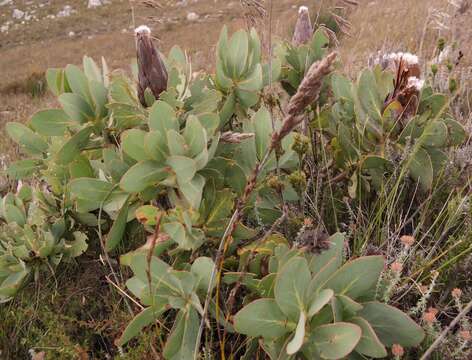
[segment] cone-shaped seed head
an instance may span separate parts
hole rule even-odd
[[[311,40],[313,33],[313,28],[312,26],[308,8],[305,6],[300,6],[298,14],[298,19],[296,24],[294,33],[292,41],[293,45],[297,46],[305,44]]]
[[[140,101],[143,106],[147,106],[145,98],[145,91],[149,88],[156,99],[158,99],[161,93],[167,89],[168,74],[163,62],[151,39],[151,31],[148,26],[142,25],[135,29],[135,33],[137,38],[137,52],[138,74],[138,96]]]

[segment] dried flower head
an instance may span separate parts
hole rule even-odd
[[[395,272],[396,273],[400,273],[403,269],[403,265],[401,263],[397,262],[393,262],[390,266],[391,271]]]
[[[393,344],[392,347],[392,354],[395,356],[399,357],[404,355],[404,350],[402,346],[398,344]]]
[[[472,336],[470,331],[466,330],[463,330],[459,332],[459,336],[462,340],[467,341],[468,341],[472,340]]]
[[[462,290],[458,288],[454,288],[451,292],[452,297],[456,299],[459,299],[460,298],[462,294]]]
[[[428,312],[433,313],[431,314],[437,315],[439,311],[439,310],[433,307],[429,307],[428,310]]]
[[[425,82],[420,79],[421,73],[418,56],[408,53],[398,52],[385,55],[381,59],[383,68],[388,68],[395,71],[396,77],[395,75],[394,89],[388,96],[384,104],[384,108],[395,101],[399,102],[401,106],[401,110],[397,112],[401,117],[401,119],[409,119],[416,113],[419,102],[419,94]]]
[[[332,52],[321,60],[312,64],[299,87],[296,94],[290,99],[287,110],[287,114],[279,131],[275,132],[272,137],[272,148],[276,148],[282,139],[296,127],[303,119],[301,115],[307,106],[315,102],[318,98],[325,76],[329,74],[332,70],[332,66],[337,56],[337,52]]]
[[[404,235],[400,237],[400,239],[401,243],[406,247],[411,247],[415,241],[415,238],[413,236],[409,235]]]
[[[421,285],[419,288],[420,291],[423,295],[427,293],[429,289],[429,287],[425,285]]]
[[[438,310],[434,308],[429,308],[423,315],[423,319],[427,324],[431,324],[435,322],[436,320],[436,316],[438,312]]]

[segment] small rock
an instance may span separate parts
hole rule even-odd
[[[71,37],[75,36],[75,32],[71,31],[68,33],[69,38],[70,37]]]
[[[7,24],[3,25],[0,27],[0,32],[3,33],[8,32],[9,28],[9,25]]]
[[[13,12],[12,17],[15,19],[19,19],[23,18],[23,17],[25,14],[25,12],[18,9],[14,9]]]
[[[194,12],[191,12],[187,14],[187,20],[190,21],[197,21],[199,19],[199,15],[198,14]]]
[[[89,0],[88,3],[88,8],[93,8],[98,7],[104,5],[108,3],[108,1],[104,0]]]
[[[0,1],[0,6],[4,6],[7,5],[12,4],[12,0],[2,0],[4,1]]]
[[[57,15],[57,17],[69,17],[71,14],[76,12],[75,9],[74,11],[70,5],[65,5],[63,9],[64,10],[59,11]]]

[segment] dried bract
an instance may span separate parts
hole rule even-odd
[[[167,89],[168,74],[164,64],[159,54],[152,41],[150,29],[146,26],[140,26],[135,31],[137,39],[137,51],[138,73],[138,85],[137,89],[139,99],[142,105],[146,107],[147,105],[145,97],[146,88],[150,90],[156,99],[158,99],[161,93]]]
[[[313,33],[313,26],[312,26],[308,7],[304,6],[300,6],[298,13],[298,17],[294,33],[292,40],[292,44],[296,46],[302,45],[308,43],[312,37]]]

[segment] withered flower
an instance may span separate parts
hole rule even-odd
[[[160,56],[151,39],[151,32],[148,27],[143,25],[135,29],[135,33],[137,38],[137,52],[138,74],[138,96],[142,105],[146,107],[145,93],[146,89],[150,90],[156,99],[158,99],[161,93],[167,89],[168,74],[164,64]]]

